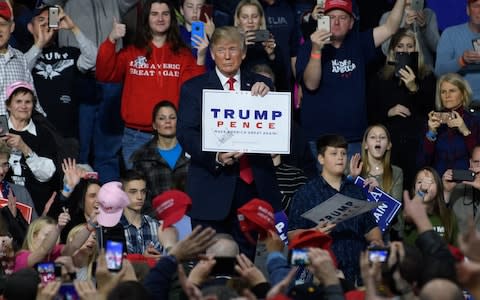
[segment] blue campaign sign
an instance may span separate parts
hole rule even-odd
[[[376,220],[378,225],[383,232],[385,232],[398,211],[403,204],[385,192],[378,188],[376,188],[371,192],[368,191],[368,187],[363,187],[365,179],[359,176],[357,176],[354,183],[358,186],[362,187],[367,194],[367,200],[373,202],[382,202],[379,206],[372,210],[372,214],[373,214]]]
[[[283,210],[279,211],[274,214],[275,223],[275,227],[281,239],[285,244],[286,245],[288,245],[288,238],[287,234],[288,224],[288,218]]]

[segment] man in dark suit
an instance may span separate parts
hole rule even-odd
[[[243,35],[234,27],[221,27],[216,29],[211,39],[211,54],[216,65],[216,69],[185,82],[181,89],[177,129],[177,136],[182,146],[191,156],[191,162],[187,177],[187,191],[192,198],[192,208],[190,212],[193,227],[198,224],[212,227],[218,232],[231,234],[239,245],[241,251],[253,259],[255,252],[255,246],[248,243],[240,230],[236,212],[239,207],[255,197],[268,201],[276,211],[280,209],[281,195],[275,177],[275,173],[270,155],[256,154],[246,154],[239,152],[218,153],[202,151],[201,135],[202,103],[202,89],[237,90],[251,90],[252,95],[265,96],[270,90],[272,82],[265,77],[239,68],[246,54],[246,48]],[[244,174],[251,174],[250,178]]]

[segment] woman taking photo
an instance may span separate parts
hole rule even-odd
[[[419,47],[413,31],[406,29],[401,29],[392,37],[385,65],[371,83],[369,90],[368,104],[369,120],[372,124],[383,123],[390,133],[393,146],[391,155],[392,163],[399,166],[403,170],[405,186],[410,186],[417,168],[415,161],[404,154],[417,150],[420,137],[419,129],[426,121],[426,114],[434,108],[435,78],[430,68],[424,64],[422,52]],[[418,54],[418,60],[411,65],[402,68],[395,74],[396,57],[399,52],[414,56]]]
[[[470,154],[475,146],[479,143],[480,125],[480,118],[468,111],[469,106],[472,98],[472,91],[467,81],[462,77],[455,73],[449,73],[442,76],[437,82],[436,105],[436,111],[431,111],[428,115],[428,122],[424,134],[418,161],[418,166],[432,166],[439,174],[443,174],[448,169],[460,169],[467,170],[469,167],[469,162]]]
[[[234,25],[244,34],[247,47],[247,53],[242,63],[242,67],[250,71],[255,65],[262,64],[266,64],[273,70],[277,82],[275,85],[277,91],[283,91],[288,90],[288,83],[286,77],[286,73],[280,51],[277,47],[275,40],[272,34],[266,31],[266,24],[264,11],[261,4],[256,0],[242,0],[237,5],[234,16]],[[260,36],[260,30],[262,30],[269,36]]]
[[[55,163],[57,154],[55,143],[53,138],[48,131],[41,126],[38,126],[32,119],[32,113],[37,101],[33,91],[33,87],[29,82],[17,81],[8,86],[6,90],[6,105],[8,113],[8,122],[9,132],[1,138],[12,150],[9,160],[11,178],[14,183],[24,186],[33,197],[35,208],[38,215],[42,214],[46,203],[54,191],[58,190],[59,185],[59,181],[57,180]]]
[[[177,189],[184,190],[185,182],[189,163],[189,159],[178,142],[176,136],[177,112],[176,108],[171,102],[164,100],[155,105],[152,115],[152,126],[154,129],[153,138],[134,153],[130,159],[134,169],[144,175],[147,181],[147,188],[149,193],[143,209],[147,212],[151,212],[151,199],[165,191],[171,189]]]

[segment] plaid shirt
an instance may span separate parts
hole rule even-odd
[[[18,50],[13,48],[9,45],[6,53],[2,55],[0,53],[0,115],[6,115],[7,113],[5,102],[6,98],[6,87],[12,83],[16,81],[24,81],[28,82],[33,85],[34,85],[32,76],[27,66],[27,62],[23,53]],[[43,109],[40,105],[39,101],[37,101],[35,109],[44,115],[46,115]]]
[[[129,254],[134,254],[132,253],[143,254],[150,243],[153,243],[154,248],[160,252],[162,252],[163,248],[158,239],[158,234],[159,222],[155,219],[151,217],[146,215],[142,215],[142,222],[140,228],[136,228],[134,225],[130,224],[124,215],[121,216],[120,223],[124,227],[125,240],[126,238],[127,252]]]

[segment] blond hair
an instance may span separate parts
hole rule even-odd
[[[441,86],[443,82],[447,82],[457,87],[460,91],[462,95],[462,103],[464,108],[467,108],[470,104],[472,100],[472,94],[473,96],[472,90],[469,84],[463,77],[456,73],[447,73],[440,77],[437,81],[436,92],[435,105],[437,110],[444,110],[443,104],[441,98]]]
[[[243,7],[248,5],[256,7],[260,15],[260,25],[259,29],[266,29],[266,21],[264,11],[262,6],[259,1],[255,0],[241,0],[237,5],[235,10],[234,17],[234,26],[238,27],[240,22],[239,23],[240,12]]]
[[[44,226],[49,225],[56,225],[57,223],[55,220],[50,217],[46,216],[42,216],[32,222],[28,227],[27,233],[21,249],[30,251],[34,251],[33,247],[34,243],[34,239],[35,237]]]

